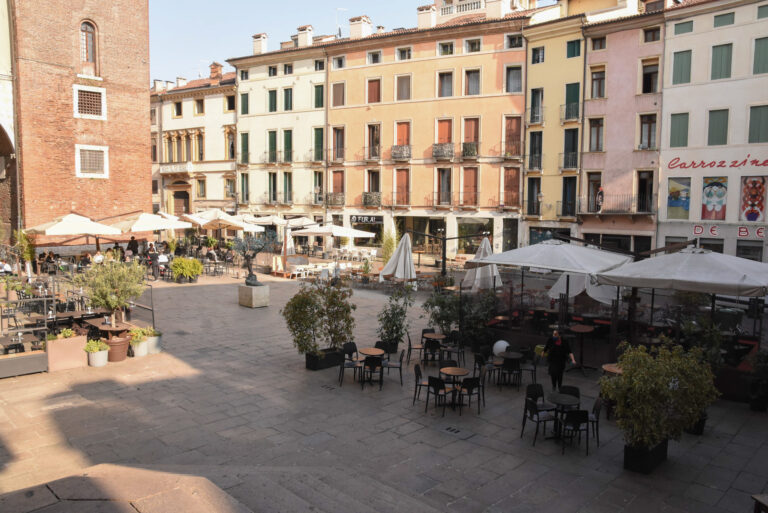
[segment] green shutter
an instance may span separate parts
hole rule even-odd
[[[748,143],[763,143],[768,142],[768,105],[764,105],[762,106],[755,106],[750,108],[749,138]]]
[[[671,114],[671,124],[670,147],[686,147],[688,144],[688,128],[689,114],[687,113]]]
[[[768,73],[768,37],[763,37],[765,38],[756,39],[755,43],[755,47],[753,71],[754,74]]]
[[[675,24],[674,29],[674,34],[677,35],[693,32],[693,21],[686,21],[688,22],[683,22]]]
[[[269,131],[268,134],[268,149],[271,155],[275,153],[276,152],[277,140],[277,135],[276,131]]]
[[[324,85],[316,85],[314,88],[314,108],[322,108],[324,105]]]
[[[249,133],[241,133],[240,149],[241,151],[241,163],[245,164],[249,162]]]
[[[292,90],[293,89],[289,88],[284,90],[284,110],[287,111],[291,111],[292,109]]]
[[[768,17],[768,4],[764,5],[762,5],[758,7],[758,11],[757,18],[759,19]]]
[[[277,91],[275,90],[271,90],[268,92],[269,106],[269,112],[276,112],[277,110]]]
[[[284,145],[283,143],[284,150],[284,162],[292,162],[292,130],[284,130]]]
[[[247,93],[241,93],[240,97],[241,103],[241,114],[246,115],[249,113],[249,94]]]
[[[315,160],[322,160],[323,153],[324,139],[324,128],[314,128],[314,154]]]
[[[577,57],[580,56],[580,40],[573,41],[567,41],[567,58]]]
[[[729,112],[726,108],[725,110],[717,110],[709,111],[708,144],[709,145],[723,145],[727,144],[728,124],[728,116]]]
[[[731,74],[731,66],[732,44],[721,45],[713,46],[712,51],[712,61],[711,80],[730,78]]]
[[[734,24],[734,12],[718,15],[714,16],[714,26],[715,28],[723,26],[730,25]]]
[[[674,52],[673,67],[673,74],[672,83],[677,84],[690,83],[691,63],[692,50],[687,50],[687,51]]]

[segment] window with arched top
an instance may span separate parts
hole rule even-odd
[[[82,22],[80,29],[80,40],[81,62],[96,64],[96,51],[95,28],[93,24],[89,22]]]

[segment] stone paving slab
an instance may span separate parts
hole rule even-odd
[[[554,441],[540,439],[533,448],[531,426],[520,437],[524,389],[487,387],[487,405],[481,410],[447,411],[444,417],[430,405],[425,413],[424,396],[413,405],[413,360],[404,372],[404,387],[397,374],[385,375],[383,390],[354,384],[350,373],[339,388],[336,369],[315,372],[305,371],[303,357],[297,355],[278,310],[298,288],[297,282],[269,278],[271,307],[253,310],[237,306],[237,280],[203,277],[198,284],[181,285],[160,283],[154,289],[157,325],[163,332],[164,353],[105,366],[0,380],[0,493],[23,489],[72,475],[101,463],[168,471],[208,478],[254,511],[269,505],[282,511],[381,511],[670,511],[722,512],[742,509],[747,495],[768,491],[768,415],[750,412],[746,405],[720,401],[711,407],[704,437],[685,436],[670,445],[669,460],[648,477],[630,473],[622,469],[623,443],[615,422],[600,419],[601,446],[591,443],[589,457],[579,445],[562,452]],[[381,291],[356,290],[353,299],[357,303],[355,337],[359,347],[373,346],[376,336],[376,315],[387,299]],[[583,405],[588,409],[597,394],[597,373],[567,373],[565,382],[581,387]],[[422,291],[410,312],[412,340],[418,340],[421,328],[426,326],[420,306],[426,296]],[[549,389],[544,367],[539,367],[539,379]],[[288,482],[293,469],[304,478]],[[435,365],[424,370],[435,376]],[[32,498],[46,503],[44,494]]]

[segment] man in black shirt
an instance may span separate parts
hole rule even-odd
[[[569,359],[574,364],[576,363],[572,351],[568,342],[560,337],[559,333],[556,329],[547,341],[545,348],[547,355],[549,367],[549,372],[554,390],[558,390],[562,384],[563,376],[566,364]]]

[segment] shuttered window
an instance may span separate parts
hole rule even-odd
[[[249,94],[247,93],[241,93],[240,96],[240,107],[241,105],[240,114],[243,115],[247,115],[249,112]]]
[[[571,58],[580,56],[580,46],[581,40],[575,40],[573,41],[567,41],[567,58]]]
[[[438,74],[438,97],[449,97],[453,96],[453,74],[450,72],[444,72]]]
[[[733,12],[727,13],[719,15],[714,16],[714,26],[715,28],[734,24],[734,14]]]
[[[712,51],[712,60],[711,79],[713,80],[730,78],[731,74],[732,43],[721,45],[713,46]]]
[[[333,84],[332,95],[332,106],[336,107],[345,105],[345,83],[337,83]]]
[[[754,74],[768,73],[768,37],[756,39],[755,44],[753,71]]]
[[[674,34],[677,35],[693,32],[693,21],[686,21],[688,22],[683,22],[675,24],[674,29]]]
[[[411,100],[411,77],[407,75],[405,76],[397,76],[396,81],[397,101],[402,101]]]
[[[728,116],[729,112],[726,108],[722,110],[715,110],[709,111],[708,141],[708,145],[723,145],[727,144],[728,124]]]
[[[691,67],[691,62],[692,50],[687,50],[685,51],[675,52],[673,58],[673,73],[672,84],[679,84],[690,83]]]
[[[465,74],[465,95],[480,95],[480,70],[467,70]]]
[[[284,89],[284,110],[287,111],[291,111],[293,108],[293,99],[292,88],[286,88],[288,89]]]
[[[314,108],[322,108],[324,105],[324,85],[314,85]]]
[[[688,144],[688,130],[689,114],[686,113],[671,114],[671,124],[670,147],[686,147]]]
[[[381,82],[379,78],[374,80],[368,80],[368,103],[379,103],[381,100]]]
[[[520,67],[506,67],[506,93],[518,93],[522,91],[522,71]]]
[[[761,106],[755,106],[750,108],[749,135],[749,143],[764,143],[768,142],[768,105]]]
[[[268,111],[271,112],[276,112],[277,110],[277,91],[275,90],[272,90],[268,91]]]

